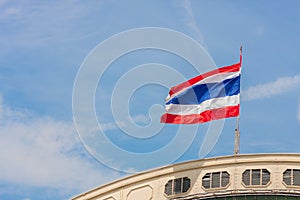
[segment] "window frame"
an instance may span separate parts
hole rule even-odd
[[[270,171],[266,168],[252,168],[250,169],[245,169],[241,175],[241,182],[243,186],[247,188],[252,187],[252,188],[255,187],[268,187],[271,183],[271,175],[272,175]],[[257,179],[253,179],[253,171],[255,172],[260,171],[258,172],[260,173],[255,175],[259,175],[259,183],[257,184],[253,184],[254,181],[257,181]],[[249,182],[248,186],[245,182],[246,178],[245,180],[244,174],[248,171],[249,173],[249,177],[247,177]],[[265,177],[263,176],[265,172],[268,172],[268,180],[265,184]]]
[[[211,171],[213,172],[208,172],[203,175],[201,179],[201,185],[202,189],[206,191],[211,190],[217,190],[224,189],[228,188],[230,184],[231,176],[229,172],[227,171]],[[219,187],[215,187],[213,183],[213,177],[217,177],[212,175],[217,175],[217,174],[219,175],[219,179],[218,181]],[[223,179],[228,179],[227,185],[223,186]],[[209,183],[209,188],[205,187],[203,183],[205,182],[203,181],[207,182],[208,181]],[[224,177],[224,174],[227,174],[228,176],[229,177]],[[208,180],[205,180],[204,181],[205,176]]]
[[[186,177],[182,177],[171,179],[170,179],[165,183],[164,188],[164,195],[168,197],[173,196],[179,195],[187,193],[191,189],[192,181],[190,177],[184,176]],[[175,184],[179,182],[180,182],[180,190],[175,190],[176,188]],[[167,194],[166,191],[167,186],[171,188],[171,194]],[[188,185],[185,185],[186,184]]]
[[[289,168],[285,170],[284,170],[282,174],[282,182],[285,187],[292,188],[300,188],[300,176],[299,176],[297,181],[299,181],[299,185],[294,185],[295,178],[294,175],[294,171],[298,171],[296,172],[300,173],[300,169],[293,168]],[[289,179],[290,183],[291,184],[287,184],[284,179],[285,179],[285,178],[284,174],[289,170],[290,170],[290,176],[289,174],[290,181]]]

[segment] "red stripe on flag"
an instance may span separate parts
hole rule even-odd
[[[237,63],[230,66],[227,66],[210,71],[193,78],[189,80],[171,88],[169,92],[170,97],[171,96],[175,93],[176,93],[186,88],[191,86],[207,77],[217,74],[221,73],[225,73],[236,72],[240,70],[241,64],[242,63]]]
[[[224,118],[234,117],[239,116],[239,111],[240,105],[235,105],[237,106],[231,106],[215,109],[205,111],[199,114],[182,115],[178,115],[170,114],[166,113],[161,116],[161,123],[181,124],[189,124],[204,123],[212,120],[216,120]]]

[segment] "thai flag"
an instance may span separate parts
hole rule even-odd
[[[161,123],[184,124],[191,124],[202,123],[220,119],[239,116],[240,104],[240,87],[241,65],[241,59],[240,62],[232,65],[213,70],[193,78],[176,86],[172,87],[166,100],[166,112],[161,117]]]

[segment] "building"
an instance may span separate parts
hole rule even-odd
[[[222,200],[227,199],[234,200],[265,199],[280,200],[287,199],[289,200],[300,199],[300,154],[252,154],[248,155],[240,155],[219,157],[190,161],[163,167],[140,173],[109,183],[74,197],[73,200],[192,200],[213,199]]]

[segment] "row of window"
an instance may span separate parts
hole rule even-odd
[[[248,169],[243,172],[242,177],[242,181],[244,185],[249,186],[263,186],[267,185],[270,181],[270,172],[266,169]],[[226,171],[222,171],[220,172],[216,172],[206,173],[202,178],[202,186],[206,189],[224,188],[227,187],[230,181],[230,174]],[[165,194],[169,196],[177,194],[184,193],[188,191],[191,185],[191,180],[187,177],[178,178],[169,180],[165,185]],[[283,181],[286,185],[291,186],[300,186],[300,169],[287,169],[283,174]]]

